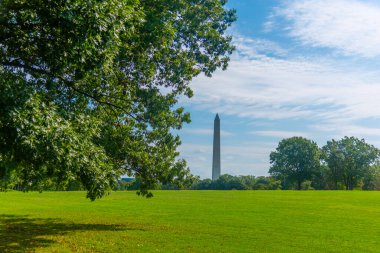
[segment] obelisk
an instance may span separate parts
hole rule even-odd
[[[213,146],[213,154],[212,173],[212,180],[217,180],[219,177],[221,173],[221,167],[220,138],[220,119],[218,114],[217,113],[214,122],[214,127]]]

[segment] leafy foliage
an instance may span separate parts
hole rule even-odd
[[[371,165],[372,165],[379,159],[379,150],[372,145],[366,143],[363,139],[361,140],[354,137],[345,137],[338,141],[333,140],[328,142],[323,148],[324,155],[324,159],[331,171],[335,184],[339,181],[343,182],[347,189],[352,190],[357,183],[365,176]]]
[[[364,179],[363,182],[363,189],[366,190],[380,190],[380,166],[378,161],[377,163],[371,166],[365,173]]]
[[[311,180],[313,176],[317,173],[320,167],[320,151],[316,143],[303,137],[292,137],[281,141],[275,151],[271,152],[270,157],[271,169],[270,167],[269,173],[273,176],[283,181],[288,181],[291,183],[295,182],[297,185],[297,189],[301,189],[302,182],[306,180]]]
[[[69,0],[40,1],[34,0],[3,0],[0,4],[0,166],[5,179],[14,171],[20,176],[23,189],[27,190],[50,181],[63,185],[76,179],[88,190],[88,197],[92,200],[102,196],[114,187],[120,175],[127,174],[141,179],[140,193],[149,197],[148,189],[160,183],[174,183],[181,186],[193,180],[184,160],[178,160],[177,146],[181,144],[179,137],[172,134],[172,129],[180,129],[183,123],[190,121],[189,113],[175,106],[180,95],[191,97],[192,92],[188,84],[193,77],[203,73],[209,76],[218,68],[225,69],[233,49],[230,37],[225,35],[225,31],[235,19],[235,11],[223,9],[226,1],[212,0],[160,0],[154,1],[138,0]]]
[[[220,176],[217,180],[213,181],[210,179],[205,179],[194,183],[191,188],[195,190],[275,190],[280,189],[280,181],[273,179],[275,178],[260,176],[261,177],[249,176],[234,176],[225,174]]]
[[[282,140],[275,151],[270,154],[271,167],[269,173],[281,182],[282,189],[342,189],[351,190],[358,186],[364,190],[371,190],[380,189],[380,183],[379,162],[380,154],[378,149],[362,140],[354,137],[345,137],[338,141],[334,140],[328,141],[326,145],[320,150],[315,142],[300,137],[294,137]]]

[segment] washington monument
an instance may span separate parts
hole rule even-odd
[[[220,138],[220,119],[217,113],[214,122],[214,128],[213,147],[213,154],[212,173],[212,180],[217,180],[219,177],[221,173],[221,167]]]

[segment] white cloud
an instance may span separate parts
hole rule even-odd
[[[308,137],[310,135],[308,134],[303,132],[285,131],[278,131],[268,130],[264,131],[254,131],[250,133],[255,135],[271,137],[284,138],[288,138],[296,136]]]
[[[275,13],[271,13],[267,18],[266,22],[263,25],[263,32],[268,33],[272,32],[275,28],[276,27],[276,23],[275,21],[276,17]]]
[[[314,130],[316,131],[334,133],[338,133],[337,137],[335,138],[341,138],[345,136],[355,136],[359,138],[374,137],[380,137],[380,128],[370,127],[361,126],[353,124],[341,124],[335,123],[337,124],[328,123],[330,124],[318,125],[318,124],[313,126]]]
[[[350,68],[344,69],[334,66],[332,62],[327,61],[308,61],[304,59],[296,60],[283,60],[267,57],[263,57],[255,60],[241,59],[232,61],[228,70],[224,72],[217,72],[211,79],[203,77],[198,78],[191,84],[196,95],[188,102],[198,108],[225,114],[254,118],[277,119],[302,118],[326,121],[349,120],[356,120],[366,118],[380,118],[380,100],[378,96],[380,92],[380,73]]]
[[[285,56],[288,52],[278,44],[272,41],[264,39],[260,39],[254,38],[256,39],[249,38],[242,36],[235,32],[233,35],[233,43],[236,47],[238,51],[240,56],[246,56],[250,58],[262,57],[263,54],[272,54],[278,56]]]
[[[213,134],[213,129],[205,128],[187,128],[189,129],[184,129],[182,132],[192,135],[207,135],[212,136]],[[233,136],[234,134],[230,132],[223,130],[220,131],[221,136],[227,137],[228,136]]]
[[[277,9],[276,14],[284,17],[291,22],[289,29],[290,35],[298,39],[305,44],[316,47],[326,47],[336,49],[347,55],[356,55],[369,58],[372,57],[380,56],[380,5],[366,1],[350,0],[298,0],[296,1],[288,1],[286,5],[281,9]]]

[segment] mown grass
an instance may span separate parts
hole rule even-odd
[[[133,192],[115,192],[99,201],[91,202],[85,198],[85,192],[66,192],[22,193],[16,192],[0,193],[0,252],[346,252],[380,252],[380,192],[344,191],[156,191],[152,200],[139,197]]]

